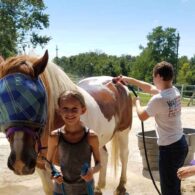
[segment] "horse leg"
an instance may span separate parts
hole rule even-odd
[[[119,185],[118,186],[116,190],[116,194],[119,195],[125,195],[126,191],[125,185],[127,180],[127,167],[129,151],[128,145],[129,133],[130,129],[126,129],[126,130],[119,132],[118,139],[119,145],[120,158],[122,166],[121,174],[120,179]]]
[[[95,189],[95,195],[102,195],[101,189],[105,187],[106,183],[106,173],[107,169],[108,157],[108,153],[106,148],[105,146],[102,148],[100,148],[101,165],[100,173],[99,174],[98,183]]]
[[[36,170],[39,175],[41,179],[44,191],[46,195],[53,195],[53,183],[51,179],[50,174],[47,170],[43,169],[41,169],[37,167]]]

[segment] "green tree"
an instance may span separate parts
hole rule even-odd
[[[0,55],[7,57],[15,54],[23,50],[24,52],[26,47],[30,44],[34,47],[37,45],[43,46],[52,38],[45,36],[41,36],[38,31],[48,27],[49,25],[49,16],[43,12],[46,8],[42,0],[0,0]]]
[[[178,73],[178,83],[181,84],[188,84],[188,80],[187,79],[190,74],[191,76],[190,65],[189,63],[186,63],[182,64],[182,65]]]
[[[162,26],[159,26],[155,28],[151,34],[150,32],[148,36],[147,37],[149,42],[148,43],[148,48],[150,48],[152,52],[151,54],[153,57],[153,59],[156,63],[164,60],[169,62],[172,64],[173,64],[175,71],[175,75],[177,75],[178,68],[177,65],[178,55],[179,37],[177,33],[176,35],[176,29],[174,28],[167,28],[163,29]]]
[[[151,53],[151,49],[147,48],[145,48],[141,53],[139,57],[138,55],[135,61],[132,65],[131,73],[130,73],[132,76],[141,80],[144,80],[148,82],[152,82],[152,73],[153,67],[155,63],[155,62],[152,57]]]
[[[163,30],[162,26],[159,26],[155,28],[152,33],[149,33],[148,37],[147,35],[148,41],[147,47],[151,48],[153,57],[156,62],[159,62],[163,60],[167,61],[173,64],[176,64],[177,58],[177,52],[178,40],[178,36],[176,33],[176,29],[174,28],[166,28]]]
[[[134,76],[137,76],[137,78],[143,79],[147,81],[152,81],[152,72],[153,66],[157,63],[161,61],[167,61],[173,64],[174,67],[177,75],[177,69],[178,71],[177,64],[177,53],[178,49],[179,41],[178,35],[176,33],[176,29],[172,28],[167,28],[163,29],[162,26],[157,26],[159,27],[154,28],[152,32],[147,35],[148,42],[146,47],[140,46],[141,51],[142,50],[141,54],[137,58],[135,63],[134,63],[132,71]]]

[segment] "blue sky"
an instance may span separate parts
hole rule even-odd
[[[35,50],[38,54],[42,54],[46,48],[49,50],[50,57],[53,58],[56,54],[56,44],[58,47],[58,56],[69,56],[91,51],[97,51],[104,52],[110,55],[115,55],[119,56],[125,54],[136,56],[140,54],[139,45],[146,46],[147,42],[146,36],[151,33],[153,28],[159,26],[176,28],[180,36],[179,56],[187,55],[188,57],[192,57],[195,53],[195,0],[44,0],[45,4],[48,8],[44,11],[49,14],[50,27],[42,32],[41,33],[52,37],[52,39],[44,49],[38,48]]]

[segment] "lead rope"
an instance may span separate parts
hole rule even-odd
[[[48,161],[46,157],[42,156],[42,159],[46,161],[50,166],[51,170],[51,174],[53,177],[57,177],[60,176],[60,173],[50,161]],[[62,191],[62,195],[67,195],[65,192],[64,182],[63,184],[62,182],[61,187]]]
[[[94,195],[93,184],[93,180],[89,180],[91,181],[87,181],[86,183],[88,195]],[[89,168],[89,164],[88,163],[84,163],[81,168],[81,175],[83,176],[87,174]]]
[[[158,194],[161,195],[161,194],[154,180],[150,166],[147,153],[146,147],[145,136],[144,129],[144,125],[143,121],[141,121],[141,125],[142,129],[143,139],[144,151],[147,165],[150,176],[154,186]],[[132,86],[128,85],[126,86],[132,91],[136,98],[138,96],[136,92],[135,91]]]

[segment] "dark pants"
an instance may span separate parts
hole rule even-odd
[[[181,181],[180,180],[177,176],[177,172],[178,168],[182,167],[183,165],[188,152],[188,146],[184,135],[179,141],[178,141],[174,143],[167,146],[159,146],[159,165],[160,179],[161,191],[162,195],[181,195],[181,191],[180,189],[181,185]]]

